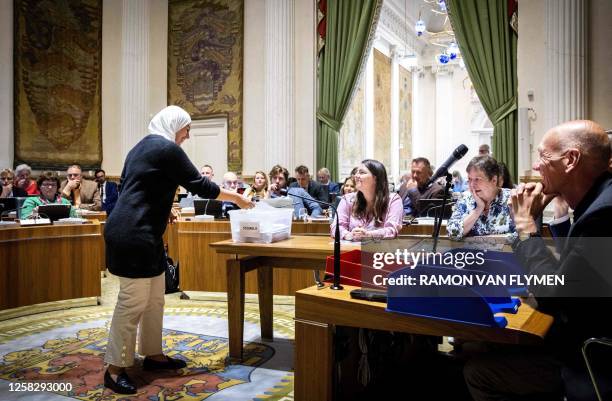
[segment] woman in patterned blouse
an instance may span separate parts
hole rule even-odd
[[[515,226],[511,216],[508,200],[510,196],[510,189],[499,187],[501,170],[497,161],[489,156],[479,156],[472,159],[466,169],[468,176],[468,191],[464,192],[456,204],[452,215],[447,224],[448,236],[453,239],[459,239],[469,236],[475,236],[499,234],[515,234]]]

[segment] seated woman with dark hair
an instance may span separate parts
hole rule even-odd
[[[29,197],[23,204],[21,211],[21,218],[25,219],[33,215],[37,214],[38,206],[52,204],[59,204],[70,205],[70,201],[62,197],[59,192],[60,182],[59,178],[56,173],[49,171],[44,171],[39,177],[37,181],[37,186],[41,192],[39,196],[35,197]],[[71,218],[76,216],[75,209],[71,206],[70,213]]]
[[[447,224],[448,236],[453,239],[459,239],[469,236],[475,236],[499,234],[515,234],[515,227],[508,201],[510,197],[510,189],[499,187],[501,170],[497,161],[489,156],[478,156],[471,160],[466,169],[468,176],[468,185],[469,191],[464,192],[461,198],[457,201],[452,215]]]
[[[369,238],[396,238],[402,227],[403,210],[402,201],[398,194],[389,192],[389,188],[386,170],[383,164],[375,160],[365,159],[359,167],[355,175],[356,192],[350,193],[342,196],[338,208],[338,213],[341,239],[345,240],[358,241]],[[335,235],[335,219],[331,226],[331,236]]]

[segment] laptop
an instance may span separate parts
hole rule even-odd
[[[211,199],[194,199],[193,202],[195,213],[195,215],[211,215],[216,218],[220,218],[223,216],[222,201]]]
[[[418,201],[420,213],[420,217],[435,217],[441,207],[442,203],[442,199],[431,198],[429,199],[419,199]],[[452,211],[455,202],[448,198],[444,208],[443,219],[447,219],[451,217],[453,210]]]
[[[0,198],[0,214],[2,214],[6,212],[12,211],[17,209],[17,198],[13,197],[8,197],[10,198]]]
[[[71,205],[55,204],[50,205],[42,205],[38,206],[38,212],[39,216],[48,218],[53,221],[56,221],[60,219],[67,218],[70,216]]]

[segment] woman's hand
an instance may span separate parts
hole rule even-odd
[[[250,209],[254,207],[255,203],[248,198],[237,194],[237,199],[233,202],[237,205],[242,209]]]
[[[351,232],[352,240],[355,241],[360,241],[368,237],[369,237],[368,231],[365,228],[361,227],[355,227]]]
[[[475,200],[476,204],[476,210],[480,212],[482,214],[486,208],[486,203],[479,195],[474,192],[472,192],[474,200]]]
[[[0,198],[4,198],[8,197],[12,190],[12,184],[6,184],[8,185],[2,187],[2,192],[0,196]]]
[[[236,192],[229,191],[225,189],[221,189],[217,200],[232,202],[242,209],[250,209],[254,207],[255,203],[251,201],[251,200]]]

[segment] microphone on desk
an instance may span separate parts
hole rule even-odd
[[[318,200],[317,199],[304,197],[300,195],[289,193],[288,188],[284,188],[279,191],[281,195],[294,197],[306,200],[311,200],[319,204],[325,205],[329,207],[333,210],[336,220],[335,234],[334,239],[334,255],[333,278],[333,283],[330,288],[333,290],[340,290],[344,288],[340,284],[340,234],[338,217],[338,213],[336,207],[331,203]]]
[[[464,157],[468,150],[467,145],[461,144],[456,148],[448,159],[438,168],[434,174],[427,183],[426,187],[428,187],[440,178],[445,177],[450,167],[454,164],[459,160]]]

